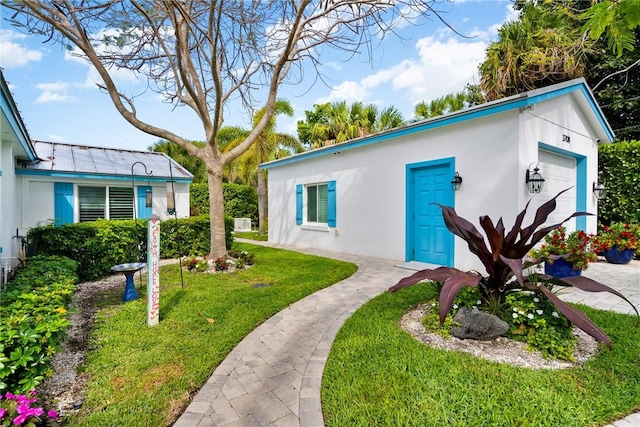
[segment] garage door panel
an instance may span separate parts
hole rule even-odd
[[[552,198],[561,191],[571,187],[568,191],[564,193],[556,200],[557,206],[555,210],[549,217],[546,224],[558,223],[570,216],[576,211],[576,199],[577,195],[576,186],[576,159],[551,152],[540,150],[538,155],[540,172],[543,176],[545,180],[544,186],[540,194],[535,197],[538,199],[538,206]],[[571,230],[575,229],[575,220],[566,223],[567,228]]]

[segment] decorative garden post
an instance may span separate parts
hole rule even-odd
[[[148,272],[147,295],[147,322],[148,326],[153,326],[159,324],[159,277],[160,235],[160,219],[157,215],[153,214],[148,221],[148,245],[147,258]]]

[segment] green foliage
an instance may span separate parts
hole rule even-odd
[[[438,313],[437,302],[433,302],[431,305],[431,309],[425,314],[421,321],[424,327],[429,331],[437,334],[443,337],[447,338],[451,337],[450,330],[454,323],[451,315],[448,315],[443,325],[440,324]]]
[[[0,373],[0,391],[12,391],[16,393],[25,393],[35,388],[44,378],[52,373],[50,359],[60,345],[64,336],[64,331],[70,324],[68,320],[66,307],[70,301],[77,281],[76,270],[77,264],[68,258],[58,257],[36,257],[28,258],[26,265],[7,286],[7,290],[0,294]]]
[[[223,195],[225,207],[225,215],[234,218],[251,218],[253,224],[258,224],[258,209],[257,194],[255,188],[245,185],[237,184],[223,183]],[[192,184],[190,187],[190,198],[191,214],[195,216],[209,214],[209,194],[207,184]]]
[[[164,153],[189,171],[194,176],[193,183],[207,183],[207,169],[202,160],[189,154],[185,149],[172,142],[164,140],[160,140],[147,148],[151,151]],[[199,148],[203,148],[206,144],[204,142],[196,141],[189,141],[190,143]]]
[[[479,288],[472,288],[466,287],[459,292],[454,302],[452,313],[453,316],[459,307],[475,307],[480,310],[494,314],[510,325],[509,337],[513,339],[527,343],[531,349],[539,351],[543,356],[573,361],[573,352],[576,342],[571,329],[571,324],[563,315],[559,313],[546,296],[538,291],[513,291],[506,294],[498,304],[496,300],[486,300],[481,294]]]
[[[633,30],[640,25],[640,3],[636,0],[619,0],[615,1],[605,0],[596,2],[580,17],[587,20],[584,25],[583,30],[593,40],[599,40],[602,36],[606,40],[608,48],[618,56],[622,55],[624,51],[633,51],[636,39]]]
[[[511,326],[510,333],[512,338],[525,342],[532,348],[541,352],[544,357],[550,357],[573,361],[573,352],[576,340],[572,332],[570,322],[561,314],[557,310],[541,292],[534,291],[532,292],[514,292],[506,295],[506,309],[501,318]]]
[[[600,145],[598,149],[599,167],[599,182],[603,183],[608,189],[606,197],[599,201],[598,208],[599,222],[604,225],[609,225],[614,222],[629,222],[640,223],[640,191],[637,191],[640,187],[640,140],[624,141],[612,144]]]
[[[92,222],[76,223],[59,226],[49,225],[30,229],[27,237],[31,248],[37,255],[52,255],[65,256],[78,262],[80,280],[84,281],[108,275],[112,266],[119,264],[143,260],[146,256],[146,238],[147,228],[146,221],[138,220],[137,224],[132,220],[100,220]]]
[[[58,226],[49,225],[30,229],[28,236],[30,246],[36,254],[65,256],[78,262],[79,266],[78,273],[81,282],[109,275],[114,265],[131,262],[146,262],[147,240],[147,220],[116,220],[118,221],[99,220],[94,222],[77,223]],[[163,220],[160,225],[160,253],[162,258],[176,258],[186,254],[207,255],[210,250],[210,224],[208,216]],[[233,245],[233,218],[225,217],[225,242],[228,249]]]
[[[161,222],[160,233],[161,257],[166,258],[177,258],[187,255],[191,255],[206,256],[210,251],[210,219],[208,215],[200,215],[200,216],[178,219],[177,222],[172,219]],[[232,232],[234,225],[234,220],[226,215],[225,220],[225,244],[229,250],[233,245],[233,237]]]

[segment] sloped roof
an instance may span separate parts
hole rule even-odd
[[[261,168],[268,169],[327,155],[367,145],[385,141],[395,138],[455,124],[512,110],[523,108],[561,96],[569,94],[575,97],[595,130],[596,137],[604,142],[612,142],[615,136],[611,128],[596,101],[584,78],[578,78],[572,80],[541,88],[497,100],[410,124],[379,133],[358,138],[334,145],[324,147],[261,164]]]
[[[146,178],[148,172],[150,178],[159,178],[166,179],[170,178],[172,173],[174,179],[181,181],[192,181],[194,176],[179,164],[163,153],[155,152],[118,149],[63,143],[35,141],[34,146],[39,160],[21,165],[22,174],[64,175],[79,176],[97,176],[108,178],[140,176]]]
[[[0,137],[4,141],[16,142],[23,152],[17,152],[18,157],[34,160],[36,157],[34,149],[27,131],[15,102],[3,75],[2,68],[0,68],[0,108],[1,112],[0,123],[0,129],[2,129],[2,134]]]

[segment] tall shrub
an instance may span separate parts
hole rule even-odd
[[[258,224],[258,211],[257,194],[255,188],[250,186],[230,183],[223,183],[223,192],[225,211],[225,215],[234,218],[251,218],[253,224]],[[197,183],[190,186],[190,197],[191,215],[195,216],[209,213],[209,196],[207,184]]]
[[[114,265],[131,262],[146,261],[147,220],[119,220],[115,221],[99,220],[98,221],[55,226],[51,225],[30,229],[28,236],[30,251],[38,255],[55,255],[64,256],[77,261],[79,265],[78,274],[81,282],[109,275]],[[204,255],[208,253],[210,244],[209,233],[210,226],[208,216],[175,219],[170,219],[161,222],[160,256],[164,258],[174,258],[180,255]],[[233,218],[225,217],[225,239],[227,247],[231,249],[233,238],[231,233],[233,229]]]
[[[608,189],[606,197],[599,201],[598,208],[599,222],[604,225],[609,225],[614,222],[640,222],[640,141],[634,140],[600,145],[598,150],[599,158],[599,182],[603,183]]]

